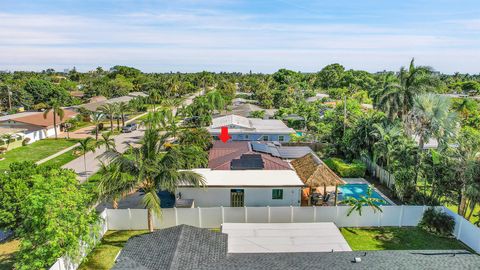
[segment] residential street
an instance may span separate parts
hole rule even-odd
[[[94,153],[90,152],[86,154],[86,166],[87,170],[85,172],[84,157],[82,156],[64,165],[63,168],[72,169],[77,173],[80,184],[86,181],[88,177],[92,175],[98,171],[100,163],[99,157],[105,152],[105,148],[101,147],[103,148],[97,149]],[[117,150],[121,152],[125,151],[128,147],[128,145],[137,142],[142,138],[144,131],[140,129],[130,133],[123,133],[115,137],[115,141]],[[194,98],[203,92],[199,92],[187,98],[183,103],[184,106],[191,104]],[[173,110],[174,114],[176,111],[176,107]]]

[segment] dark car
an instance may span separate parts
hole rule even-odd
[[[128,133],[131,132],[135,130],[137,130],[138,127],[136,123],[130,123],[126,124],[122,129],[123,134],[124,133]]]

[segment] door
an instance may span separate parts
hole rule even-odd
[[[242,189],[231,189],[231,207],[243,207],[244,205],[244,190]]]

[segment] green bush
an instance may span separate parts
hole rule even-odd
[[[360,161],[356,160],[355,160],[351,163],[347,163],[342,160],[343,159],[335,158],[330,158],[325,160],[324,159],[325,164],[334,171],[342,177],[349,178],[355,178],[364,177],[365,175],[366,167],[364,163]]]
[[[29,143],[31,139],[29,138],[25,138],[22,142],[22,146],[25,146],[29,144],[27,143]]]
[[[424,213],[421,221],[418,226],[423,229],[434,234],[442,236],[450,236],[454,230],[455,224],[454,218],[444,212],[435,210],[436,209],[430,206]]]

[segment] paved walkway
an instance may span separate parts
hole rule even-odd
[[[86,154],[86,171],[85,168],[84,157],[82,156],[62,166],[63,168],[72,169],[77,173],[77,177],[80,182],[81,183],[85,182],[88,178],[99,170],[101,156],[105,153],[106,149],[102,147],[102,148],[96,150],[94,153],[90,152]],[[144,131],[143,128],[130,133],[123,133],[114,137],[117,151],[124,152],[129,146],[129,144],[133,144],[139,141],[143,137]],[[188,105],[192,103],[195,97],[202,94],[202,92],[199,92],[189,97],[184,100],[183,105]],[[128,121],[132,121],[142,116],[140,115]],[[173,112],[174,114],[178,108],[173,108]],[[102,161],[108,162],[106,159]]]
[[[36,162],[37,165],[40,164],[44,163],[63,154],[71,150],[80,145],[79,143],[76,144],[71,146],[56,153],[43,159]]]

